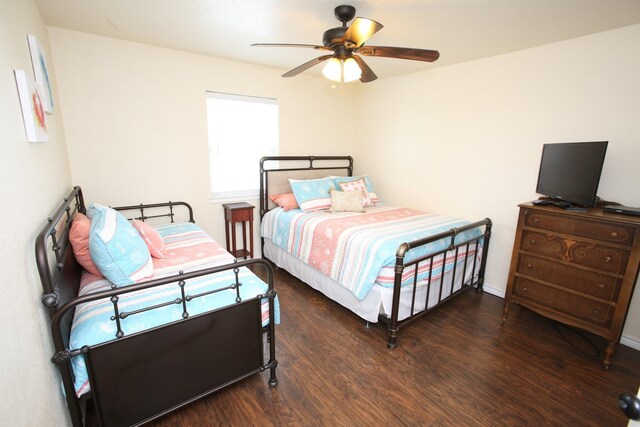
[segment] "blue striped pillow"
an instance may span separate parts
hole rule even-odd
[[[92,204],[89,208],[92,218],[89,239],[89,249],[91,257],[99,271],[111,282],[118,286],[127,285],[141,281],[153,275],[153,265],[149,251],[144,241],[132,225],[128,222],[126,218],[112,208],[96,204]]]
[[[330,189],[337,189],[333,178],[321,178],[323,179],[298,180],[288,179],[297,202],[303,212],[307,212],[327,210],[331,207],[331,200],[329,192]]]

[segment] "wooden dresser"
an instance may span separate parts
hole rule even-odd
[[[510,303],[520,304],[540,314],[564,323],[593,332],[603,337],[609,342],[602,363],[607,370],[611,364],[612,355],[620,338],[640,267],[640,217],[605,213],[598,207],[585,212],[566,210],[551,206],[538,206],[527,203],[519,205],[520,210],[509,275],[502,322],[506,321]]]

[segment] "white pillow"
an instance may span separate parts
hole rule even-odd
[[[331,205],[329,211],[332,212],[365,212],[363,205],[363,190],[357,190],[345,192],[334,190],[330,190]]]

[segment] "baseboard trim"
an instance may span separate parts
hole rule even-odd
[[[620,344],[627,346],[640,351],[640,340],[623,335],[620,340]],[[483,284],[483,291],[495,296],[499,297],[504,299],[505,295],[505,290],[496,288],[491,286],[487,284]]]
[[[640,340],[626,336],[622,336],[620,342],[620,343],[624,345],[640,351]]]
[[[484,285],[483,283],[483,291],[495,296],[499,297],[503,299],[504,299],[505,295],[505,291],[506,290],[493,287],[485,283]]]

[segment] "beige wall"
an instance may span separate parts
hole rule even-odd
[[[194,206],[196,221],[218,241],[224,242],[224,226],[221,205],[209,203],[209,184],[205,92],[211,91],[276,98],[279,102],[281,154],[348,154],[352,152],[353,133],[349,118],[351,97],[348,93],[342,95],[325,80],[316,77],[300,76],[294,79],[282,79],[280,70],[134,43],[56,28],[49,28],[62,105],[65,110],[65,124],[73,182],[83,187],[87,200],[114,205],[172,200],[185,200]],[[257,220],[254,227],[255,243],[259,248]],[[257,206],[257,200],[248,200]]]
[[[638,48],[640,24],[616,30],[518,52],[385,80],[360,88],[356,101],[358,114],[356,124],[359,133],[354,154],[358,170],[373,174],[380,197],[390,202],[475,219],[490,217],[495,223],[487,274],[487,287],[497,294],[504,294],[515,231],[518,203],[534,199],[542,143],[603,140],[610,141],[599,191],[600,197],[633,206],[640,206],[640,129],[638,122],[640,115],[640,56]],[[637,287],[624,332],[624,337],[640,342],[640,287]]]
[[[2,345],[0,352],[0,426],[30,426],[63,425],[69,422],[60,389],[60,381],[55,367],[49,360],[53,353],[46,313],[40,302],[41,290],[34,259],[34,239],[47,218],[72,188],[62,123],[62,110],[58,107],[54,114],[46,117],[50,143],[27,143],[13,69],[19,69],[33,75],[26,34],[35,34],[49,58],[49,68],[56,95],[55,74],[52,66],[48,34],[38,10],[31,0],[0,0],[0,144],[2,163],[0,170],[0,203],[2,210],[0,256],[2,263],[0,271],[0,283],[3,288],[3,303],[0,312],[0,341]]]

